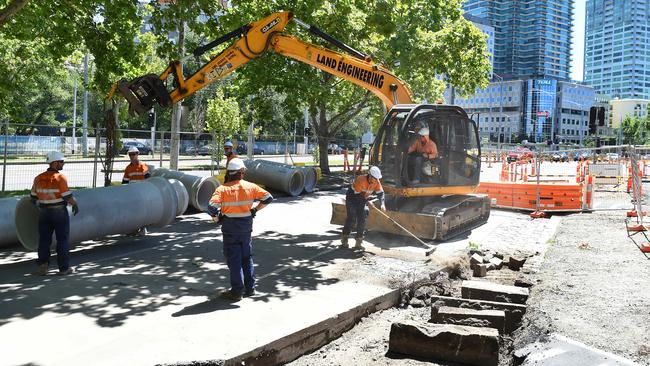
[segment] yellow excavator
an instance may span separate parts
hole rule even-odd
[[[128,101],[130,114],[139,115],[151,109],[156,103],[163,107],[169,107],[267,52],[272,51],[308,64],[321,70],[344,79],[370,91],[382,101],[387,111],[373,144],[370,156],[370,163],[379,167],[384,175],[382,181],[386,194],[387,215],[421,238],[441,240],[457,235],[486,222],[490,212],[490,204],[486,196],[472,194],[479,184],[480,166],[480,150],[477,127],[461,107],[436,104],[413,104],[411,91],[404,82],[369,57],[338,40],[314,26],[295,18],[291,12],[276,12],[265,18],[241,27],[193,51],[196,57],[232,39],[237,39],[192,75],[185,79],[180,61],[173,61],[161,75],[149,74],[130,81],[121,80],[113,85],[109,99],[116,91]],[[429,128],[429,137],[437,146],[438,154],[436,158],[415,164],[408,151],[425,128]],[[343,52],[338,52],[302,41],[283,31],[291,20],[311,33],[325,40]],[[401,234],[401,230],[370,211],[368,229]],[[332,222],[342,224],[345,218],[345,209],[340,205],[334,205]],[[167,79],[174,80],[170,86]]]

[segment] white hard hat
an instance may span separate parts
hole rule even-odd
[[[239,171],[239,170],[244,168],[245,170],[245,166],[243,160],[239,158],[234,158],[228,162],[227,166],[227,170],[230,171]]]
[[[57,161],[64,161],[65,159],[64,154],[58,151],[50,151],[52,152],[48,152],[46,156],[46,161],[48,164]]]
[[[127,154],[135,153],[139,153],[139,149],[135,146],[132,145],[128,150]]]
[[[369,170],[369,174],[373,177],[377,179],[381,179],[382,177],[382,175],[380,169],[376,166],[371,166]]]
[[[425,127],[423,128],[421,128],[418,133],[420,134],[418,135],[425,136],[429,136],[429,128]]]

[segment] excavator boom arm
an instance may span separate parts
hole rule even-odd
[[[235,37],[240,36],[238,40],[217,55],[190,77],[185,79],[180,61],[173,61],[161,75],[149,74],[130,81],[121,80],[112,87],[109,97],[117,90],[129,102],[129,113],[139,115],[150,109],[156,102],[164,107],[169,107],[174,103],[190,96],[199,90],[231,73],[240,67],[270,50],[305,63],[351,82],[373,92],[389,110],[395,104],[412,102],[411,93],[405,83],[369,58],[318,29],[294,18],[290,12],[278,12],[229,33],[210,43],[195,50],[194,54],[199,55]],[[352,55],[347,55],[302,41],[283,32],[288,23],[292,18],[311,33],[323,38]],[[174,89],[168,92],[165,82],[170,75],[174,78]]]

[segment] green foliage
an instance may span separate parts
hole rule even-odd
[[[239,106],[236,100],[231,97],[224,97],[224,93],[222,89],[218,89],[215,93],[214,97],[207,102],[207,109],[205,118],[207,129],[214,135],[214,140],[218,145],[214,147],[215,152],[227,138],[231,138],[234,134],[240,130],[242,125],[242,119],[240,115]],[[216,162],[220,161],[221,154],[215,154]]]
[[[644,118],[641,118],[637,116],[626,116],[621,124],[623,139],[623,144],[631,144],[635,145],[638,144],[643,145],[650,142],[650,114]]]

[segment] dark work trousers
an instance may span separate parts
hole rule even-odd
[[[366,219],[369,213],[366,200],[362,194],[355,194],[351,187],[346,194],[346,220],[344,225],[342,235],[350,235],[353,225],[356,229],[355,238],[364,238]]]
[[[50,253],[50,247],[52,243],[52,234],[55,233],[57,242],[56,248],[59,271],[65,271],[70,268],[69,241],[69,235],[70,221],[68,212],[65,206],[51,208],[39,208],[39,220],[38,224],[39,238],[39,243],[37,264],[49,263]]]
[[[408,162],[409,166],[412,166],[413,170],[413,175],[411,176],[411,180],[420,180],[422,175],[422,170],[423,158],[422,153],[411,153],[408,157]]]
[[[252,241],[251,232],[235,233],[229,233],[223,232],[223,252],[226,259],[230,274],[231,292],[241,294],[253,290],[255,286],[254,273],[254,266],[252,254]]]

